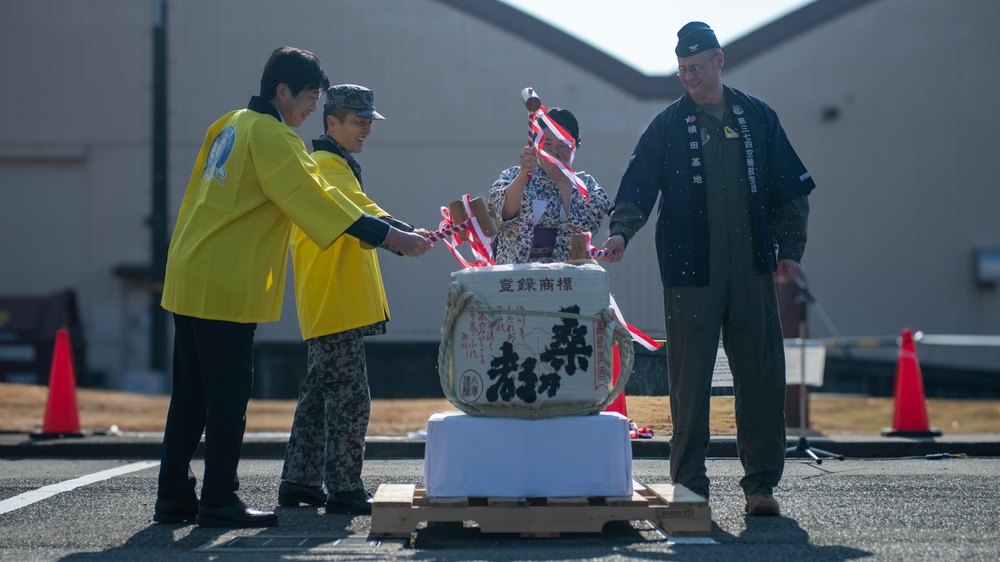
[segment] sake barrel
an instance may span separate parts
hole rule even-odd
[[[633,363],[632,347],[627,331],[616,321],[610,305],[610,286],[607,272],[591,259],[581,263],[519,264],[470,268],[452,273],[439,357],[439,373],[444,394],[455,407],[469,415],[534,419],[599,413],[623,390]],[[617,385],[612,385],[612,349],[617,343],[622,366]]]

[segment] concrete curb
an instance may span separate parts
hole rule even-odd
[[[140,434],[85,434],[81,437],[41,438],[27,434],[0,434],[0,458],[89,458],[156,459],[160,457],[162,434],[144,433]],[[946,454],[979,457],[1000,457],[1000,434],[983,434],[979,435],[951,435],[936,437],[914,438],[872,436],[823,436],[807,437],[809,446],[853,458],[896,458]],[[369,436],[367,440],[366,458],[375,459],[404,458],[424,458],[425,440],[394,437]],[[278,433],[246,434],[243,446],[243,458],[283,458],[288,435]],[[633,458],[669,458],[669,439],[665,437],[632,440]],[[735,437],[712,437],[706,455],[711,458],[737,458]],[[798,436],[789,436],[788,447],[795,447],[798,443]],[[809,458],[799,451],[793,451],[788,458]],[[202,445],[195,456],[202,457]]]

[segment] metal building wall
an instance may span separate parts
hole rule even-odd
[[[172,200],[178,201],[182,192],[181,174],[186,174],[209,123],[225,111],[242,106],[257,87],[260,71],[272,48],[287,43],[314,51],[321,59],[333,83],[360,83],[375,90],[377,108],[388,120],[377,122],[361,156],[366,190],[377,203],[402,219],[433,230],[440,219],[440,207],[466,193],[484,197],[501,170],[515,164],[528,132],[519,90],[531,84],[547,104],[569,108],[580,119],[583,141],[574,167],[591,172],[613,195],[634,141],[661,105],[637,103],[611,84],[482,20],[434,1],[360,0],[335,2],[297,2],[289,6],[235,0],[211,3],[211,11],[193,2],[173,2],[170,6],[171,94]],[[401,258],[383,253],[380,257],[393,319],[385,339],[429,341],[439,339],[450,273],[460,266],[441,244],[421,259]],[[661,299],[654,267],[622,281],[620,291],[635,293],[635,306],[624,296],[621,304],[636,322],[645,310],[640,299]],[[287,291],[282,321],[259,327],[259,340],[300,340],[291,290]],[[319,112],[296,131],[308,142],[322,132]],[[647,317],[654,331],[663,323],[658,303]],[[632,269],[640,267],[652,253],[637,251]]]
[[[332,81],[362,83],[376,90],[377,107],[390,119],[378,124],[361,158],[370,195],[400,217],[431,229],[440,220],[439,207],[465,193],[483,197],[501,169],[514,164],[526,138],[525,112],[518,97],[521,87],[536,87],[548,105],[570,108],[580,120],[584,140],[575,166],[592,174],[612,192],[636,137],[661,105],[636,103],[607,82],[484,21],[434,1],[361,0],[288,2],[168,0],[169,176],[168,225],[172,226],[194,159],[209,124],[229,110],[241,108],[258,89],[262,66],[273,48],[286,43],[311,49],[323,60]],[[120,265],[144,265],[149,259],[151,96],[151,38],[153,3],[128,0],[42,0],[30,3],[0,3],[0,44],[5,48],[0,70],[22,86],[0,92],[0,198],[0,264],[0,292],[6,295],[43,294],[67,287],[77,290],[90,353],[90,366],[114,386],[126,372],[141,372],[147,366],[149,304],[144,288],[121,280],[112,272]],[[418,260],[385,255],[382,261],[393,317],[388,339],[426,341],[438,338],[450,273],[459,266],[443,247]],[[659,298],[654,267],[622,281],[620,299],[632,322],[642,325],[640,307],[629,305],[630,296]],[[259,341],[299,339],[290,291],[282,322],[260,326]],[[322,121],[317,113],[298,131],[307,142],[319,134]],[[657,304],[648,316],[653,330],[660,324]]]
[[[767,100],[779,113],[788,134],[819,185],[811,199],[810,238],[803,264],[815,295],[840,331],[849,336],[899,334],[903,326],[933,334],[1000,334],[1000,295],[997,288],[977,288],[972,263],[973,250],[982,247],[1000,248],[1000,192],[994,171],[1000,115],[994,110],[1000,74],[992,56],[1000,50],[1000,38],[992,28],[1000,19],[1000,3],[988,1],[885,0],[871,3],[767,51],[723,76],[726,82]],[[922,362],[1000,369],[1000,348],[920,346]],[[816,314],[811,314],[811,334],[832,335]],[[836,119],[822,118],[828,107],[839,111]]]
[[[879,0],[847,13],[737,65],[724,73],[725,82],[767,100],[778,112],[798,151],[817,180],[805,266],[814,292],[841,331],[848,335],[894,335],[903,325],[933,333],[1000,334],[1000,295],[972,283],[971,248],[1000,246],[999,197],[988,164],[998,118],[992,108],[999,72],[989,59],[999,40],[992,30],[1000,5],[990,1]],[[613,197],[630,151],[644,127],[670,100],[640,101],[601,78],[492,24],[434,0],[298,0],[293,2],[168,0],[169,130],[169,226],[173,224],[191,166],[209,124],[255,95],[262,66],[273,47],[290,43],[318,54],[334,83],[356,82],[375,89],[377,109],[385,115],[359,157],[370,196],[399,217],[430,229],[439,221],[438,208],[465,193],[483,197],[501,169],[514,164],[526,138],[525,115],[518,94],[525,85],[536,87],[546,104],[567,107],[579,117],[583,139],[574,167],[591,172]],[[76,288],[90,347],[90,366],[115,377],[146,366],[145,294],[112,275],[115,265],[148,263],[150,197],[151,2],[128,0],[0,2],[0,70],[7,86],[0,95],[0,294],[34,294]],[[450,272],[459,266],[443,247],[420,259],[381,256],[393,318],[386,340],[432,341],[438,338]],[[662,335],[662,298],[649,225],[630,246],[626,261],[608,267],[616,295],[629,321],[654,335]],[[995,350],[921,349],[922,359],[996,367],[1000,362]],[[259,341],[299,339],[293,304],[289,294],[282,322],[259,327]],[[318,113],[297,131],[308,141],[322,132]],[[823,121],[821,112],[830,105],[840,108],[839,120]],[[823,324],[812,315],[812,333],[826,336]]]
[[[45,295],[66,289],[78,292],[91,366],[110,373],[145,366],[147,336],[142,333],[148,294],[125,286],[111,271],[122,262],[148,262],[148,232],[144,222],[150,208],[150,4],[128,0],[93,0],[85,2],[40,0],[0,3],[0,70],[4,87],[0,89],[0,293],[10,296]]]

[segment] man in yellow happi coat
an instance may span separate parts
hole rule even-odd
[[[247,108],[228,113],[209,128],[184,195],[168,254],[162,304],[174,316],[173,390],[165,428],[154,520],[162,524],[195,521],[201,526],[251,527],[277,524],[275,513],[250,509],[239,499],[237,471],[245,426],[245,411],[252,389],[254,332],[257,323],[279,320],[292,223],[298,226],[320,247],[328,247],[344,233],[373,245],[388,243],[406,255],[422,255],[431,245],[420,235],[401,231],[369,214],[323,180],[300,138],[293,132],[316,107],[316,101],[330,83],[313,53],[288,46],[274,50],[263,71],[259,96],[252,97]],[[195,492],[195,477],[188,465],[205,432],[205,470],[200,500]]]

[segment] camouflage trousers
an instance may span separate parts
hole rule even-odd
[[[371,401],[366,367],[364,341],[365,327],[307,340],[308,358],[308,371],[299,396],[282,472],[282,480],[310,486],[325,484],[328,493],[362,490],[361,472],[365,450],[365,440],[370,414]]]

